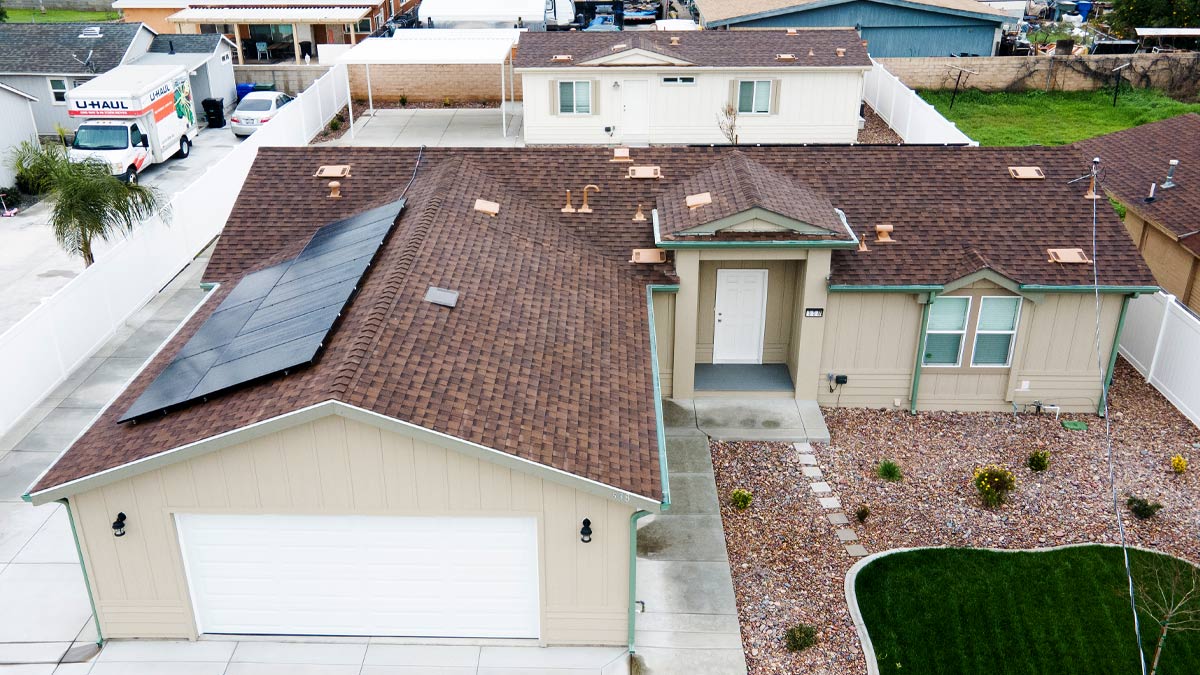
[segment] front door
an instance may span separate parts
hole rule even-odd
[[[622,118],[621,137],[624,142],[648,142],[650,132],[648,94],[648,80],[623,80],[622,85]]]
[[[762,269],[717,269],[713,363],[744,363],[757,364],[762,362],[768,270]]]

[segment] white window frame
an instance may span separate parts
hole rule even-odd
[[[969,326],[973,302],[973,298],[969,296],[942,296],[931,300],[931,305],[938,300],[948,299],[966,299],[966,309],[964,313],[963,328],[959,330],[931,330],[927,324],[925,332],[921,337],[921,361],[922,367],[933,368],[960,368],[962,364],[962,358]],[[955,334],[960,335],[959,348],[955,363],[951,364],[935,364],[926,362],[926,355],[927,339],[930,334]],[[928,310],[932,312],[932,305]]]
[[[737,110],[739,115],[768,115],[772,114],[772,98],[773,94],[772,87],[773,85],[771,80],[737,80],[736,101]],[[749,111],[742,111],[740,107],[740,102],[741,98],[740,93],[744,83],[753,83],[751,102],[751,108],[754,108],[754,101],[757,100],[757,93],[760,87],[765,85],[767,89],[767,110],[761,112],[753,110]]]
[[[580,80],[557,80],[555,94],[556,92],[555,110],[557,115],[572,116],[587,116],[592,115],[595,107],[595,103],[594,98],[596,93],[593,89],[591,80],[578,79]],[[564,84],[572,84],[572,111],[566,113],[562,109],[562,99],[561,92]],[[577,102],[578,100],[577,93],[579,84],[587,85],[588,91],[588,110],[585,112],[579,112]]]
[[[1020,321],[1023,302],[1020,296],[981,296],[978,315],[976,316],[975,329],[972,339],[971,368],[1010,368],[1012,364],[1012,357]],[[983,314],[983,302],[990,298],[1010,300],[1015,297],[1017,301],[1017,307],[1012,330],[984,330],[979,327]],[[980,335],[1010,335],[1007,358],[1004,364],[976,364],[975,359],[978,337]]]
[[[661,78],[661,83],[666,86],[691,86],[695,84],[695,77],[688,75],[668,75]]]
[[[65,106],[66,102],[65,98],[67,93],[71,88],[69,78],[65,77],[52,77],[46,79],[50,93],[51,104],[55,106]],[[54,87],[54,81],[62,82],[63,86],[61,90]],[[61,91],[64,100],[59,101],[56,95]]]

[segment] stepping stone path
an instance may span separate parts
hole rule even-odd
[[[823,480],[824,476],[810,444],[806,442],[798,442],[793,445],[798,454],[804,477],[811,479],[810,490],[817,497],[821,507],[829,511],[827,518],[830,524],[836,528],[835,535],[838,541],[844,545],[848,555],[852,557],[864,557],[869,553],[863,545],[857,543],[858,537],[854,530],[849,527],[850,520],[841,510],[842,506],[838,497],[834,495],[831,486]]]

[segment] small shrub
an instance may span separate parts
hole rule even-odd
[[[891,460],[881,460],[876,467],[876,473],[878,477],[886,481],[895,482],[902,480],[902,473],[898,464]]]
[[[1005,502],[1008,493],[1015,488],[1015,476],[1006,468],[993,464],[975,469],[973,480],[985,507],[995,507]]]
[[[1157,502],[1150,502],[1145,499],[1134,496],[1129,496],[1127,500],[1127,505],[1136,518],[1144,520],[1152,517],[1164,506]]]
[[[785,633],[785,640],[786,648],[792,652],[798,652],[803,651],[816,644],[817,640],[817,631],[814,626],[806,624],[798,624],[788,628]]]
[[[14,208],[19,206],[23,203],[24,197],[15,185],[12,187],[6,187],[0,186],[0,194],[6,195],[3,198],[5,205],[9,208]]]
[[[445,97],[442,103],[444,108],[445,107],[450,107],[454,104],[453,103],[452,99],[449,97]]]
[[[1177,474],[1182,474],[1186,472],[1188,468],[1188,460],[1179,454],[1177,454],[1171,458],[1170,462],[1172,470]]]
[[[405,95],[401,95],[399,98],[399,105],[402,107],[406,107],[408,103],[408,97]]]
[[[742,489],[734,489],[730,495],[730,501],[733,506],[739,510],[744,510],[750,506],[753,500],[752,492]]]
[[[341,127],[342,123],[341,120],[336,117],[331,119],[328,125],[329,131],[338,131]]]
[[[870,508],[867,504],[863,504],[858,506],[855,512],[855,516],[858,521],[862,524],[868,518],[871,512]]]
[[[1039,450],[1031,453],[1027,460],[1027,465],[1029,469],[1035,472],[1039,472],[1044,471],[1049,467],[1050,455],[1049,451]]]

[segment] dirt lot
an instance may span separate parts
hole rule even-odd
[[[856,409],[824,409],[833,444],[814,448],[824,475],[853,521],[853,509],[866,502],[872,511],[866,522],[852,526],[870,553],[898,547],[934,545],[1021,548],[1085,542],[1117,542],[1117,532],[1108,489],[1104,420],[1090,415],[1063,415],[1088,422],[1088,431],[1066,431],[1050,416],[991,413],[920,413]],[[839,545],[789,443],[717,443],[712,446],[718,491],[724,500],[734,487],[752,490],[755,502],[744,512],[723,504],[722,512],[750,673],[758,674],[862,675],[866,669],[843,596],[843,578],[853,561]],[[1115,477],[1130,543],[1200,561],[1200,463],[1200,432],[1121,360],[1112,390]],[[993,462],[1014,471],[1018,484],[1008,503],[994,511],[982,508],[970,478],[975,467]],[[820,628],[818,645],[800,654],[791,654],[783,648],[782,631],[800,621]],[[1164,509],[1149,521],[1134,520],[1122,503],[1128,493],[1163,503]],[[892,484],[875,477],[875,464],[887,458],[900,464],[904,479]],[[1034,474],[1024,463],[1034,449],[1048,449],[1052,458],[1048,471]],[[1179,452],[1194,464],[1183,476],[1171,472],[1168,459]]]

